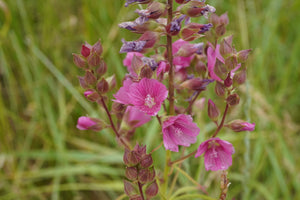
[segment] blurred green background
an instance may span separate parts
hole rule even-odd
[[[136,6],[123,7],[125,0],[0,0],[0,174],[0,200],[27,199],[102,199],[122,199],[124,167],[122,163],[122,149],[118,148],[114,138],[109,130],[98,132],[81,132],[75,128],[78,117],[82,115],[105,117],[102,110],[84,99],[76,76],[83,74],[73,63],[71,53],[80,51],[81,44],[86,41],[92,44],[101,38],[105,52],[103,56],[108,65],[108,75],[116,74],[119,86],[126,69],[121,65],[124,55],[118,54],[122,38],[129,40],[138,36],[118,28],[118,23],[134,19]],[[299,17],[300,1],[282,0],[247,1],[243,0],[212,0],[206,2],[216,7],[218,15],[227,11],[230,21],[226,35],[233,34],[236,49],[253,48],[248,64],[248,83],[240,89],[242,102],[238,116],[256,123],[256,130],[251,133],[229,133],[226,137],[235,147],[234,161],[229,173],[230,184],[228,199],[300,199],[300,138],[300,70],[299,66],[300,46],[300,34]],[[183,165],[182,169],[192,175],[199,183],[209,187],[210,196],[217,197],[219,184],[218,173],[203,170],[203,158]],[[159,132],[159,126],[153,119],[147,129],[139,128],[139,140],[152,149],[159,143],[153,134]],[[215,128],[203,120],[199,122],[203,135]],[[194,185],[180,174],[178,187]],[[164,165],[163,158],[158,154],[153,154],[158,169]],[[162,156],[164,151],[160,150]]]

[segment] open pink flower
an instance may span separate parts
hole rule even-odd
[[[156,115],[159,111],[161,107],[162,102],[166,99],[168,95],[168,91],[165,85],[154,79],[143,78],[140,82],[132,84],[129,89],[129,94],[128,94],[130,101],[130,103],[137,107],[138,109],[147,114],[152,116]]]
[[[192,117],[190,115],[178,114],[180,115],[169,117],[165,122],[164,120],[162,129],[163,135],[163,140],[165,148],[175,152],[178,152],[178,145],[186,146],[187,147],[196,142],[197,138],[198,133],[199,134],[200,130],[197,126],[193,121]]]
[[[116,94],[112,95],[117,99],[113,101],[123,104],[129,104],[131,103],[129,95],[129,91],[130,87],[132,84],[133,83],[130,78],[128,78],[123,81],[123,85]]]
[[[195,157],[198,157],[204,153],[204,160],[205,168],[208,172],[208,170],[216,171],[221,170],[225,170],[230,166],[232,165],[232,155],[234,152],[234,148],[231,143],[227,142],[218,138],[212,138],[200,144],[199,148],[197,150]]]
[[[179,56],[175,56],[173,59],[173,64],[178,67],[176,67],[176,71],[181,70],[179,69],[184,68],[190,66],[191,61],[193,58],[193,56],[185,57]],[[172,44],[172,54],[174,55],[179,51],[180,47],[184,45],[189,44],[189,43],[181,39],[180,39],[176,41]]]
[[[93,126],[97,124],[97,122],[93,121],[91,118],[83,116],[82,116],[78,118],[77,126],[76,127],[81,130],[87,130],[91,128]]]
[[[136,107],[132,106],[128,106],[125,112],[125,121],[131,126],[135,128],[141,126],[146,123],[150,121],[151,119],[151,117],[138,109]]]
[[[208,71],[209,73],[211,78],[218,81],[222,82],[222,79],[215,74],[214,69],[216,61],[216,59],[217,59],[223,63],[225,64],[225,60],[224,59],[221,55],[219,51],[220,51],[220,46],[221,45],[217,44],[215,49],[213,49],[212,44],[209,43],[209,45],[207,51],[207,59]]]

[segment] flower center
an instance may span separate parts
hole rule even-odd
[[[178,135],[182,135],[183,133],[183,132],[180,128],[176,128],[175,131],[176,134]]]
[[[149,94],[146,95],[148,96],[146,96],[144,105],[150,108],[152,108],[155,104],[156,106],[156,104],[153,97]]]

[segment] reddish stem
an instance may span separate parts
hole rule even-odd
[[[167,53],[168,61],[170,65],[169,74],[169,113],[170,115],[174,115],[175,112],[174,107],[174,69],[173,64],[172,45],[172,36],[168,35],[167,36]],[[173,18],[173,0],[168,0],[168,24],[170,24]]]
[[[142,200],[144,200],[144,194],[143,196],[142,186],[140,182],[138,182],[139,189],[140,195],[141,193]]]
[[[212,137],[212,138],[215,137],[216,137],[216,136],[223,126],[224,124],[225,118],[227,114],[229,106],[227,103],[226,106],[222,119],[222,120],[220,124]]]

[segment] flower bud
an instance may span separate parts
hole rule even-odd
[[[147,197],[148,199],[149,197],[149,199],[157,195],[159,189],[157,184],[155,180],[154,182],[147,186],[146,191],[145,189],[145,193]]]
[[[140,74],[140,78],[142,79],[143,78],[149,78],[150,79],[152,77],[153,73],[152,69],[147,65],[143,66],[145,67],[142,67]]]
[[[217,59],[216,62],[214,71],[216,75],[222,79],[223,80],[227,77],[228,71],[224,64],[220,61]]]
[[[103,50],[103,48],[99,39],[92,47],[91,51],[97,55],[100,56],[102,54]]]
[[[105,123],[99,119],[93,118],[82,116],[78,118],[77,126],[76,127],[80,130],[89,130],[98,131],[102,130],[105,126]]]
[[[238,64],[237,57],[234,55],[230,56],[225,59],[225,64],[230,71],[234,69],[237,65]]]
[[[229,72],[228,75],[226,79],[224,81],[224,86],[226,87],[230,87],[231,86],[233,82],[231,77]]]
[[[146,155],[146,145],[142,145],[136,144],[136,146],[135,146],[133,151],[137,152],[138,156],[139,154],[141,158],[142,157],[145,155]]]
[[[88,87],[87,83],[85,82],[85,78],[80,76],[78,76],[78,79],[81,87],[85,89],[89,88]]]
[[[84,44],[86,45],[82,45],[81,51],[81,55],[85,57],[88,57],[90,54],[90,50],[91,46],[88,44]]]
[[[145,183],[153,181],[155,177],[155,172],[154,168],[149,168],[151,169],[143,169],[139,170],[138,176],[138,180],[143,184],[145,184]]]
[[[123,112],[125,109],[125,105],[114,101],[112,105],[112,111],[114,114]]]
[[[107,92],[108,92],[109,88],[109,86],[107,82],[103,77],[102,80],[98,82],[97,86],[97,90],[99,93],[104,94]]]
[[[189,2],[181,7],[180,10],[181,13],[186,15],[190,17],[197,17],[201,16],[210,11],[208,6],[205,6],[205,3],[200,1],[189,1]]]
[[[234,106],[239,104],[240,98],[237,94],[233,94],[229,96],[228,96],[226,100],[227,104],[231,105],[229,106]]]
[[[192,41],[202,36],[200,35],[210,30],[210,29],[213,25],[211,23],[207,24],[189,23],[183,28],[180,34],[181,38],[186,41]]]
[[[202,91],[205,90],[208,84],[214,81],[215,80],[209,79],[204,79],[196,78],[192,78],[192,79],[184,81],[181,85],[183,87],[189,89],[198,91]]]
[[[90,89],[88,91],[87,89],[84,93],[84,96],[89,100],[93,102],[96,102],[99,98],[99,97],[98,93]]]
[[[220,53],[223,55],[225,55],[233,53],[232,40],[233,36],[231,35],[232,36],[225,37],[221,43],[220,46]]]
[[[199,43],[195,44],[186,43],[182,45],[179,49],[175,55],[176,56],[185,57],[189,57],[194,55],[192,54],[203,54],[203,48],[204,44],[203,43]]]
[[[215,93],[219,96],[224,96],[226,91],[225,86],[221,83],[217,81],[215,87]]]
[[[166,4],[154,1],[155,2],[150,3],[147,8],[146,10],[136,10],[137,13],[141,16],[148,17],[146,18],[153,19],[157,19],[166,12]]]
[[[141,167],[144,168],[148,168],[153,164],[153,160],[151,155],[149,154],[145,154],[147,155],[143,156],[141,161],[140,162]]]
[[[95,53],[92,53],[88,56],[87,61],[90,66],[94,66],[94,67],[99,65],[100,63],[100,56]]]
[[[181,24],[182,20],[185,18],[185,15],[183,15],[178,18],[172,21],[166,26],[166,31],[169,35],[174,36],[178,34],[181,29]]]
[[[239,62],[245,62],[248,58],[249,53],[253,50],[251,49],[245,49],[247,50],[242,50],[238,52],[237,57],[238,55]]]
[[[153,0],[126,0],[125,7],[126,7],[130,4],[136,3],[143,4],[147,4]]]
[[[146,42],[144,46],[142,47],[145,48],[152,48],[159,38],[158,39],[158,34],[154,32],[150,31],[146,31],[137,41],[144,41]]]
[[[131,151],[127,149],[125,149],[124,156],[123,155],[123,160],[125,164],[125,165],[130,166],[134,166],[138,164],[140,160],[140,155],[139,157],[135,151]]]
[[[84,79],[88,86],[89,85],[95,85],[97,80],[96,78],[91,71],[86,71],[86,73]]]
[[[231,129],[236,132],[247,131],[253,131],[255,128],[255,123],[249,123],[245,121],[241,120],[237,119],[239,120],[235,120],[231,122],[227,125],[225,126],[228,127]]]
[[[81,68],[85,68],[86,67],[86,63],[85,59],[84,59],[78,54],[73,53],[72,56],[73,54],[73,61],[75,64],[77,66]]]
[[[137,171],[136,167],[126,167],[125,175],[126,177],[127,178],[132,181],[136,180],[137,178]]]
[[[124,180],[124,190],[127,195],[130,196],[134,195],[136,192],[136,188],[135,190],[134,184],[126,180]]]
[[[243,69],[235,74],[233,78],[234,83],[240,85],[244,83],[246,79],[246,68],[243,68]]]
[[[216,105],[214,103],[210,98],[208,101],[208,115],[211,120],[216,121],[217,121],[220,114],[220,112]]]
[[[226,26],[223,24],[219,25],[218,25],[215,30],[217,35],[219,36],[219,37],[224,35],[226,31]]]
[[[100,77],[106,73],[107,69],[107,67],[106,63],[102,60],[101,59],[99,66],[96,70],[97,77]]]
[[[109,90],[112,90],[116,85],[116,79],[115,74],[107,78],[106,79],[106,80],[109,86]]]

